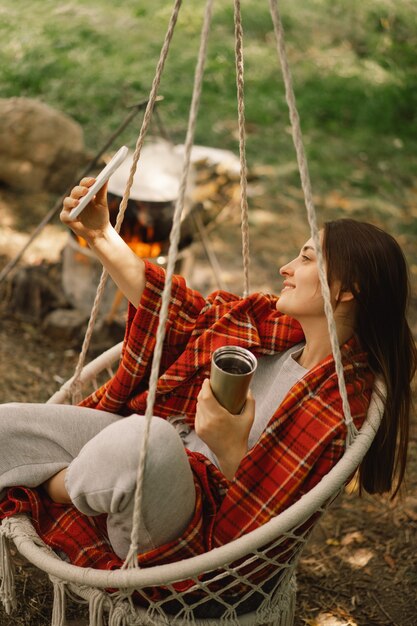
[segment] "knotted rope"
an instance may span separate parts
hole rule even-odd
[[[183,169],[178,197],[176,203],[170,237],[170,243],[164,288],[162,296],[155,348],[153,357],[145,416],[146,420],[145,432],[142,441],[136,484],[135,503],[133,511],[131,545],[124,566],[131,567],[139,567],[137,557],[139,541],[139,526],[141,511],[144,471],[152,416],[154,405],[167,318],[172,281],[180,236],[181,217],[183,208],[191,157],[191,151],[194,141],[195,129],[200,101],[209,34],[212,17],[213,0],[207,0],[202,28],[198,58],[195,72],[194,83],[185,144]]]
[[[139,135],[136,144],[129,176],[120,205],[115,226],[115,230],[119,232],[125,214],[134,177],[144,141],[150,124],[155,104],[162,75],[177,21],[180,8],[183,0],[176,0],[171,14],[169,24],[161,50],[149,96],[148,103],[144,115]],[[107,271],[103,269],[93,305],[82,347],[69,391],[75,404],[82,400],[79,379],[84,366],[87,353],[90,343],[108,275]]]
[[[7,614],[9,615],[16,607],[16,596],[15,585],[14,568],[10,552],[10,548],[8,542],[8,524],[3,522],[0,528],[0,600],[4,607]]]
[[[172,281],[179,244],[181,219],[183,208],[202,87],[212,13],[213,0],[207,0],[195,73],[185,146],[183,169],[178,197],[175,208],[171,233],[165,283],[161,301],[161,308],[151,371],[145,416],[146,424],[142,441],[137,476],[131,545],[123,567],[139,567],[137,558],[144,472],[151,421],[153,413],[165,332]],[[331,302],[313,199],[309,173],[292,83],[292,79],[285,48],[284,34],[276,0],[270,0],[270,8],[285,87],[286,98],[289,110],[293,138],[311,233],[317,255],[319,274],[323,295],[325,310],[348,434],[348,444],[355,437],[356,431],[352,420],[343,373],[341,356]],[[248,269],[249,265],[248,207],[247,198],[247,171],[245,145],[244,75],[243,52],[243,32],[241,19],[240,0],[234,0],[236,80],[237,88],[241,182],[242,250],[244,268],[244,292],[246,296],[249,289]],[[167,33],[162,49],[140,133],[137,142],[130,174],[119,210],[116,226],[118,232],[122,223],[142,146],[150,121],[163,69],[182,0],[176,0]],[[86,335],[71,390],[75,390],[84,362],[108,272],[103,270]]]
[[[278,8],[278,0],[269,0],[270,10],[273,23],[277,46],[284,82],[286,99],[289,110],[293,141],[296,153],[309,225],[317,256],[319,275],[324,303],[324,309],[327,320],[331,344],[342,402],[345,423],[347,427],[348,434],[346,442],[348,446],[358,433],[352,419],[347,393],[343,370],[341,354],[331,302],[330,290],[328,285],[319,231],[314,204],[311,184],[307,160],[302,135],[299,116],[294,93],[291,71],[289,66],[284,37],[284,31]]]
[[[242,244],[242,252],[244,279],[244,298],[249,294],[249,265],[250,261],[249,252],[249,236],[248,213],[247,188],[246,136],[245,129],[245,110],[244,87],[244,69],[243,46],[243,35],[240,0],[235,0],[234,7],[235,33],[235,55],[238,110],[239,141],[240,167],[241,218]]]

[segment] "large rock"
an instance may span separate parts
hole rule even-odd
[[[44,190],[62,192],[71,184],[80,168],[85,162],[85,153],[82,127],[68,116],[37,100],[16,97],[8,99],[0,99],[0,181],[15,189],[30,191],[39,191]]]

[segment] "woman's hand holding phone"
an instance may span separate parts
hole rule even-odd
[[[69,220],[75,220],[104,185],[125,159],[128,153],[128,149],[126,146],[122,146],[96,178],[95,181],[86,194],[82,197],[77,205],[73,208],[69,214]]]
[[[69,196],[64,199],[63,205],[63,209],[60,216],[61,221],[70,227],[76,235],[85,239],[91,247],[97,237],[101,237],[110,225],[107,201],[107,182],[111,175],[120,165],[126,157],[128,153],[128,148],[124,145],[116,154],[113,158],[96,178],[88,177],[82,179],[79,184],[73,188]]]

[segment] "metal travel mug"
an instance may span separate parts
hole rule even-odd
[[[246,349],[236,346],[224,346],[219,348],[213,352],[210,377],[210,384],[213,392],[218,402],[232,414],[239,414],[245,404],[250,383],[257,366],[257,360],[255,356]]]

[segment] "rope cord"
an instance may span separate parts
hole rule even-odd
[[[309,224],[317,256],[319,275],[324,303],[324,308],[327,320],[332,350],[344,414],[344,419],[348,432],[346,443],[348,446],[358,433],[352,419],[347,393],[340,350],[331,302],[330,292],[326,274],[322,249],[314,204],[307,160],[301,131],[299,115],[296,104],[292,81],[292,77],[286,52],[283,27],[278,7],[278,0],[269,0],[271,16],[273,22],[277,46],[285,87],[285,93],[291,122],[293,143],[295,148]]]
[[[136,144],[129,176],[120,205],[115,226],[115,230],[119,232],[125,213],[129,198],[129,196],[145,137],[149,127],[163,71],[168,54],[179,12],[183,0],[176,0],[171,15],[168,27],[161,50],[146,109],[144,115],[139,135]],[[73,380],[68,391],[72,396],[74,403],[78,403],[82,399],[81,394],[81,386],[79,380],[84,365],[102,298],[108,276],[108,272],[103,269],[93,305],[88,325],[80,354],[75,370]]]
[[[123,567],[139,567],[137,558],[144,472],[152,416],[154,406],[174,269],[178,251],[181,221],[198,111],[200,100],[211,20],[213,0],[207,0],[202,30],[186,139],[182,177],[172,225],[165,283],[161,301],[161,308],[151,371],[145,416],[146,426],[142,442],[137,476],[131,545]],[[331,304],[315,211],[307,162],[301,134],[300,124],[285,47],[283,29],[276,0],[270,0],[270,7],[285,86],[286,99],[288,104],[294,142],[311,233],[317,252],[319,275],[323,293],[325,311],[328,323],[331,343],[349,438],[353,438],[355,434],[343,374],[343,369]],[[249,288],[248,272],[249,262],[248,210],[247,199],[247,171],[245,145],[243,35],[240,6],[240,0],[234,0],[236,76],[238,108],[241,182],[242,247],[245,277],[245,296]],[[141,150],[151,118],[161,77],[181,4],[181,0],[176,0],[163,46],[134,154],[129,177],[120,206],[115,228],[118,232],[123,219]],[[79,381],[108,273],[103,270],[82,349],[70,391],[78,393]]]
[[[167,318],[172,283],[180,236],[181,219],[191,158],[191,151],[193,144],[202,87],[212,13],[213,0],[207,0],[201,34],[199,53],[195,73],[193,91],[185,143],[183,168],[179,192],[175,208],[172,227],[164,288],[161,301],[161,307],[156,338],[156,344],[153,356],[145,416],[146,420],[145,430],[141,445],[141,449],[138,467],[132,524],[131,545],[125,561],[122,567],[139,567],[137,556],[139,541],[139,529],[142,500],[142,489],[147,450],[154,405]]]
[[[245,115],[244,84],[243,32],[241,16],[241,9],[240,0],[235,0],[234,5],[235,37],[235,52],[236,74],[238,109],[239,142],[240,164],[240,183],[241,205],[242,254],[244,278],[244,289],[243,296],[246,297],[249,293],[249,266],[250,262],[249,249],[248,203],[247,198],[247,173],[246,150]]]
[[[49,548],[43,548],[42,563],[38,553],[42,544],[26,515],[9,518],[0,525],[0,570],[2,581],[0,595],[8,611],[14,605],[14,592],[9,549],[6,544],[6,537],[14,540],[19,552],[44,571],[53,572],[50,577],[54,584],[53,626],[64,625],[66,595],[89,602],[91,626],[102,624],[107,611],[109,626],[145,623],[168,623],[165,608],[173,598],[180,608],[177,614],[172,616],[175,623],[195,623],[194,612],[205,601],[197,596],[193,605],[176,590],[172,575],[167,572],[161,575],[161,571],[174,565],[180,568],[176,582],[192,578],[195,591],[205,593],[208,600],[214,599],[227,610],[216,622],[236,625],[248,615],[246,611],[238,612],[255,590],[263,596],[262,604],[248,617],[253,624],[278,623],[282,626],[293,625],[295,609],[295,585],[294,572],[301,549],[312,529],[304,522],[314,513],[322,513],[357,465],[359,456],[363,457],[375,434],[382,410],[380,394],[374,390],[371,404],[373,414],[355,443],[338,463],[314,489],[269,523],[228,545],[183,562],[150,568],[159,570],[157,585],[164,584],[171,595],[155,601],[151,593],[147,594],[147,588],[151,590],[155,582],[144,584],[124,578],[124,584],[116,585],[111,575],[122,573],[76,568],[58,559]],[[184,200],[202,83],[213,0],[207,0],[185,146],[184,169],[174,215],[166,279],[161,304],[161,312],[153,361],[146,415],[148,433],[153,411],[173,273],[179,242],[181,215]],[[319,259],[320,277],[324,296],[327,300],[326,314],[330,329],[334,324],[314,208],[311,198],[311,189],[288,66],[284,71],[289,104],[294,137],[300,169],[308,216]],[[127,200],[148,122],[144,120],[136,148],[137,158],[132,166],[131,175],[120,209]],[[135,508],[135,514],[139,514],[147,441],[143,441],[142,468],[138,472]],[[130,552],[122,569],[131,565],[137,567],[137,540],[134,519]],[[129,594],[137,589],[149,604],[146,613],[140,613]],[[197,559],[204,560],[204,572],[223,571],[211,578],[201,575],[200,561],[198,569],[187,570],[187,562]],[[264,591],[263,586],[255,586],[252,576],[266,571],[266,582],[273,581],[274,587]],[[228,606],[227,595],[229,590],[237,590],[242,596],[238,606]],[[282,561],[283,547],[288,548],[288,540],[294,541],[294,552]],[[270,0],[275,28],[280,29],[279,15]],[[334,349],[335,363],[339,364],[338,377],[343,379],[340,354]],[[67,580],[76,581],[77,586],[64,583],[65,577],[60,574],[72,568]],[[284,69],[286,62],[285,49],[280,49],[278,45]],[[100,589],[120,588],[117,593],[108,594]],[[244,129],[243,107],[239,112]],[[100,575],[105,573],[107,578],[102,584]],[[224,564],[224,550],[227,550],[228,558]],[[242,74],[241,93],[243,104],[243,78]],[[121,223],[123,216],[119,214],[117,222]],[[240,10],[239,0],[235,0],[238,11]],[[146,574],[146,569],[135,574]],[[237,27],[241,24],[239,12]],[[147,111],[151,114],[153,102]],[[244,145],[244,132],[240,137]],[[242,591],[241,583],[247,586]]]

